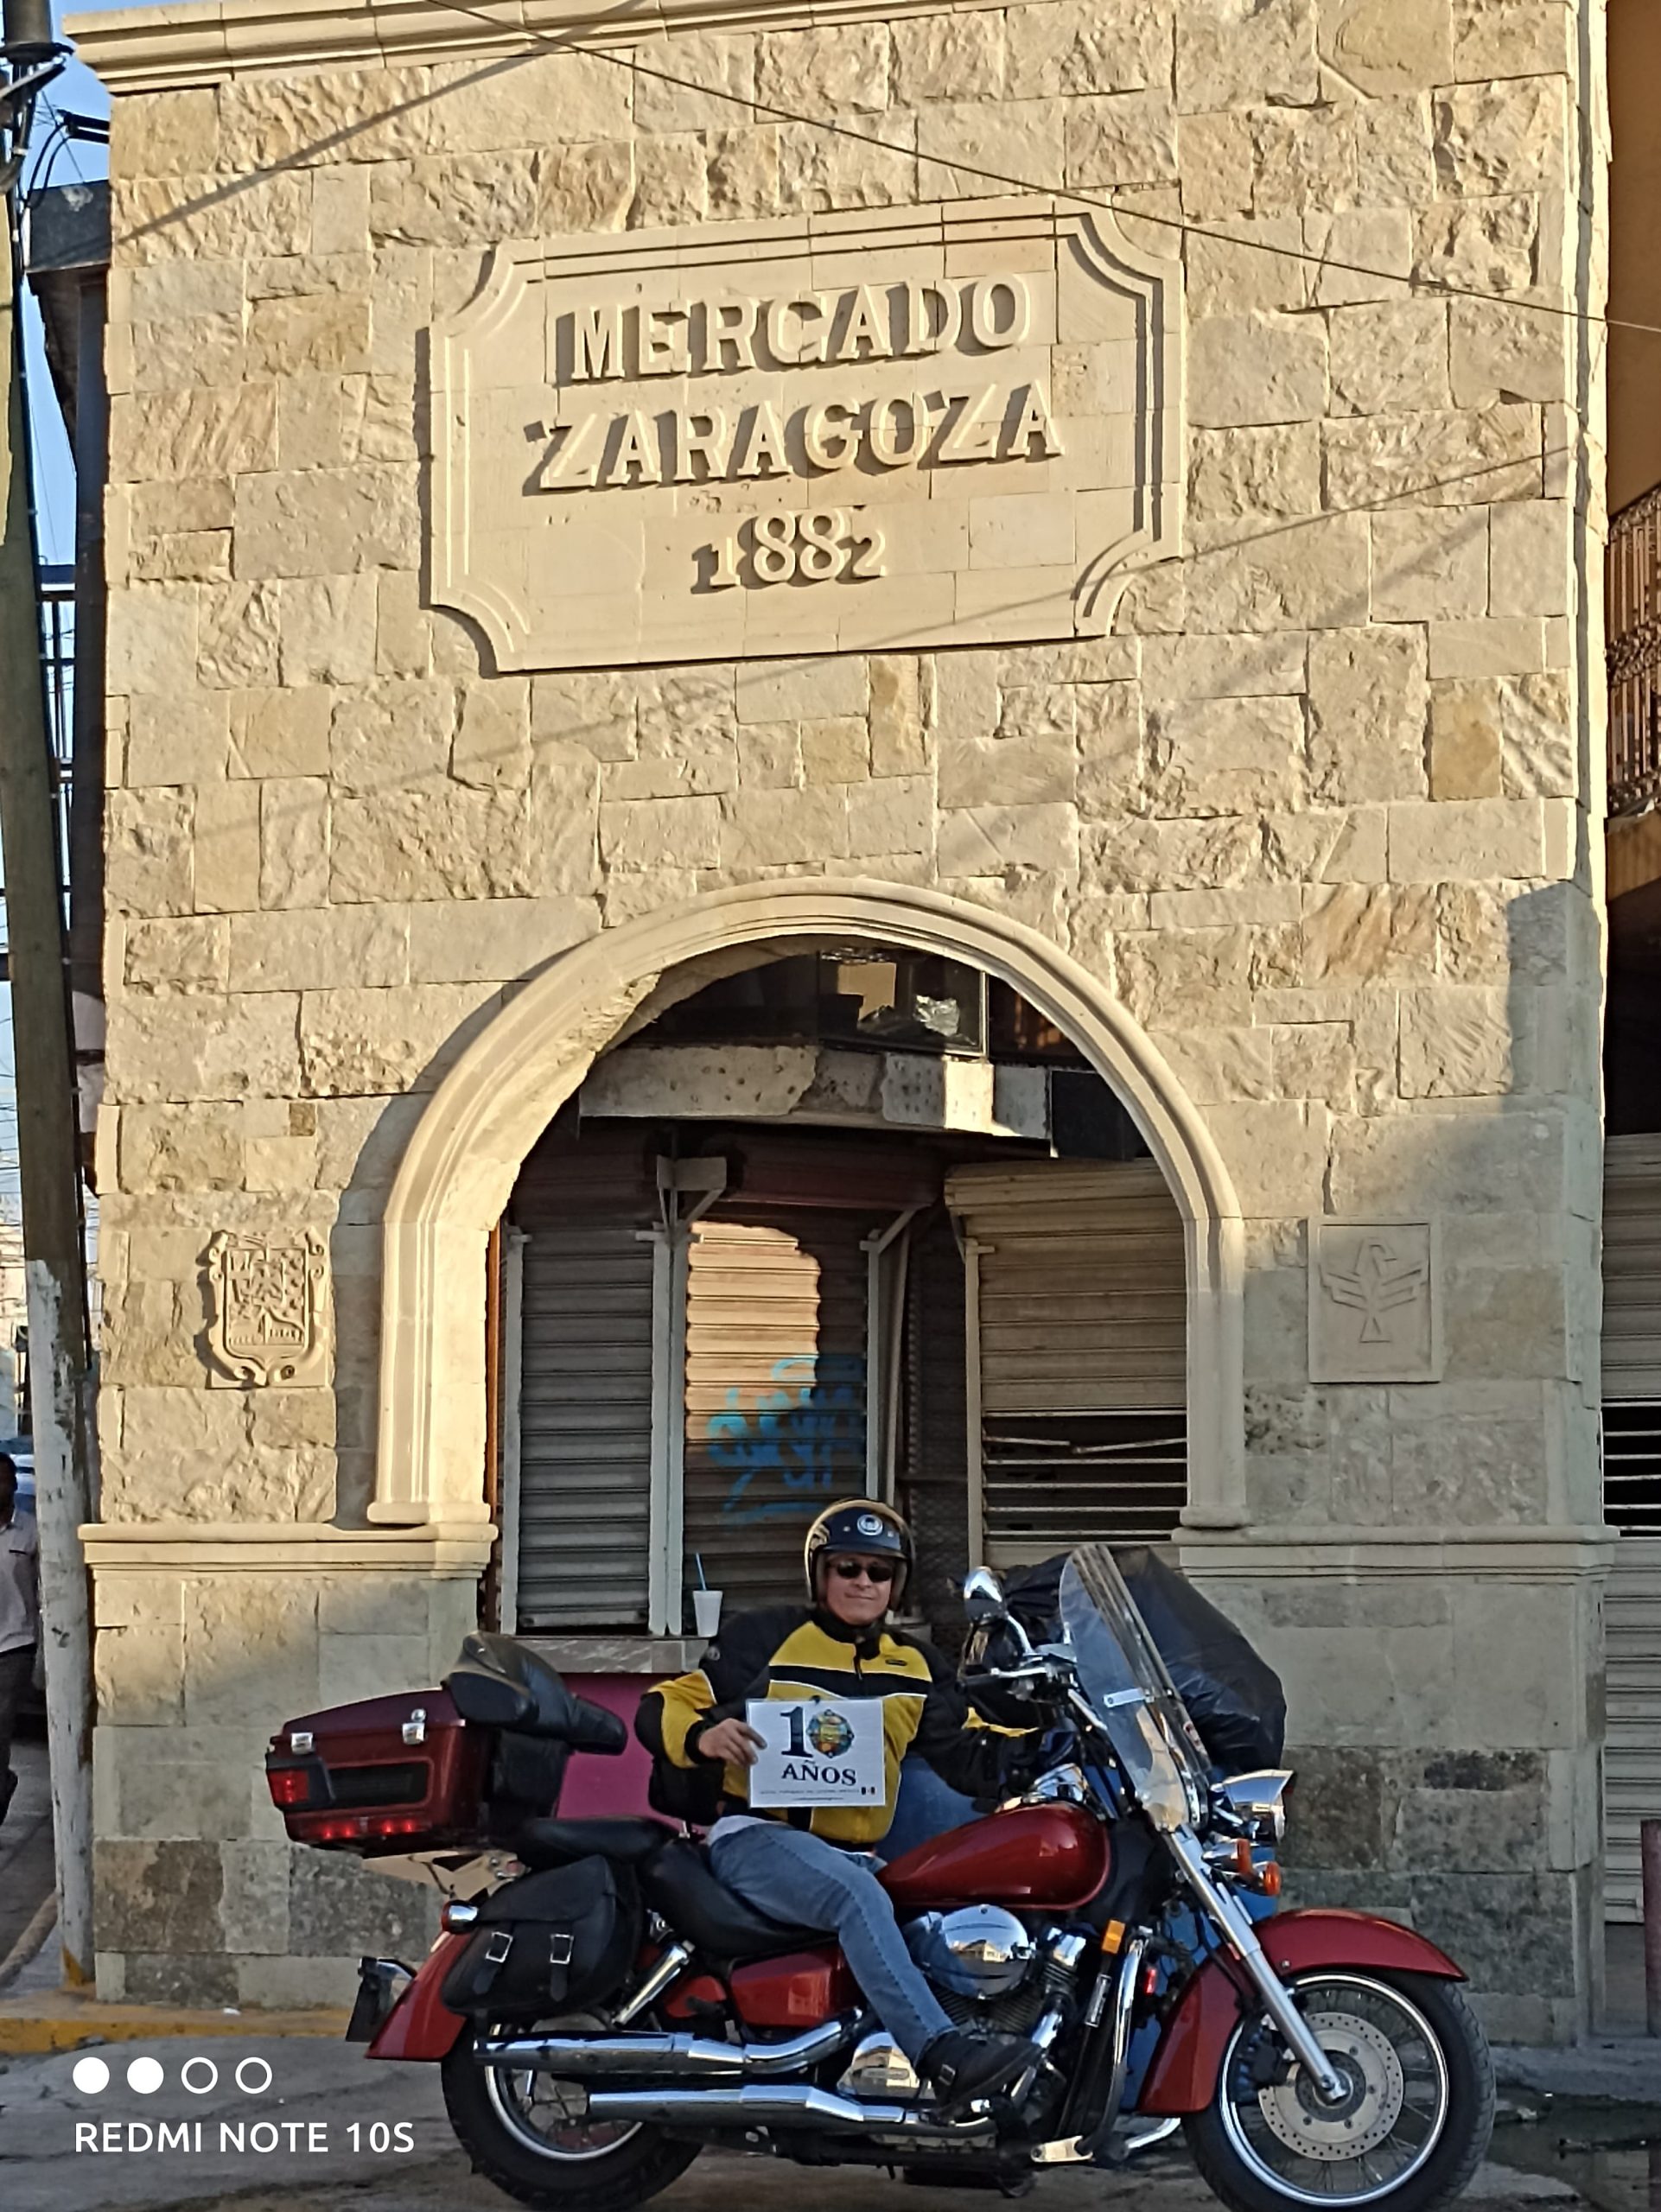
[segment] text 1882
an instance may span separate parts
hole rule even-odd
[[[831,509],[766,513],[746,519],[732,535],[697,550],[700,582],[706,590],[741,586],[760,587],[784,583],[859,582],[883,576],[885,542],[881,531],[861,512]]]

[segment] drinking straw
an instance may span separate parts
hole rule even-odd
[[[695,1554],[695,1564],[698,1582],[698,1586],[701,1590],[707,1590],[709,1586],[706,1579],[701,1554]]]

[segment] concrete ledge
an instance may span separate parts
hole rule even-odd
[[[0,2056],[38,2055],[73,2049],[92,2042],[129,2042],[160,2037],[341,2037],[350,2016],[345,2010],[327,2008],[279,2012],[247,2009],[235,2012],[180,2007],[115,2005],[56,1990],[0,2000]]]
[[[105,1578],[116,1572],[257,1573],[420,1573],[439,1580],[473,1580],[484,1570],[496,1535],[493,1524],[483,1521],[349,1529],[328,1523],[194,1522],[181,1521],[81,1524],[79,1532],[88,1564]]]
[[[224,0],[224,4],[169,6],[74,15],[64,25],[85,60],[116,92],[217,82],[235,75],[278,69],[413,65],[451,58],[532,51],[540,41],[632,43],[679,29],[784,29],[939,11],[942,0],[658,0],[620,12],[592,0],[498,0],[494,25],[433,6],[429,0],[376,0],[344,6],[335,0]],[[998,0],[951,0],[955,10],[995,7]]]
[[[1496,2076],[1501,2087],[1519,2088],[1554,2096],[1642,2105],[1652,2108],[1661,2106],[1661,2042],[1645,2037],[1590,2038],[1569,2048],[1496,2047],[1493,2051]]]

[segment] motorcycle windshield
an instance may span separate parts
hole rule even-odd
[[[1133,1791],[1149,1819],[1161,1830],[1199,1825],[1208,1798],[1208,1780],[1202,1751],[1192,1722],[1107,1547],[1092,1544],[1072,1552],[1063,1571],[1060,1588],[1061,1618],[1075,1656],[1080,1688],[1102,1724]]]

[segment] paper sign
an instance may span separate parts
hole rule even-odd
[[[831,1701],[751,1700],[747,1706],[747,1724],[764,1738],[749,1776],[748,1803],[754,1808],[862,1806],[883,1803],[886,1795],[882,1700],[873,1699],[839,1703]]]

